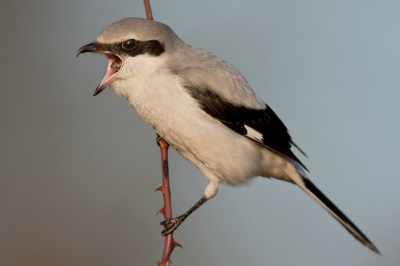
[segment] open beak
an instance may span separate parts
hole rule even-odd
[[[108,45],[103,44],[96,42],[95,42],[82,46],[78,51],[76,55],[78,57],[81,53],[85,53],[87,52],[105,54],[109,60],[106,73],[101,82],[96,89],[93,95],[94,96],[100,93],[110,85],[116,78],[118,72],[123,65],[123,61],[121,57],[109,51]]]

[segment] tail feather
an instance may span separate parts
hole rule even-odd
[[[313,198],[320,204],[336,219],[345,227],[347,231],[351,234],[364,245],[373,251],[380,255],[382,254],[379,251],[374,245],[349,218],[330,201],[311,181],[307,177],[302,176],[303,184],[298,184],[303,190]]]

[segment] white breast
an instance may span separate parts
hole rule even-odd
[[[167,70],[160,61],[153,57],[142,56],[147,58],[141,62],[134,62],[136,66],[140,65],[140,69],[133,66],[131,70],[132,74],[129,79],[115,81],[112,86],[115,92],[125,96],[141,117],[153,126],[160,135],[183,156],[198,167],[201,172],[211,181],[225,182],[231,185],[240,185],[259,175],[266,176],[266,152],[252,141],[234,132],[221,123],[204,112],[181,84],[181,79]]]

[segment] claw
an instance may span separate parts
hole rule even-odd
[[[161,213],[165,216],[165,212],[164,207],[160,209],[156,214],[157,215]]]
[[[156,138],[156,142],[159,147],[160,145],[160,140],[162,139],[160,135],[157,133]]]
[[[161,185],[161,186],[157,188],[154,192],[159,191],[164,195],[164,185]]]
[[[159,224],[164,226],[164,230],[162,232],[162,236],[166,237],[165,236],[172,233],[174,231],[181,225],[184,219],[182,216],[179,216],[175,218],[167,218]]]
[[[160,222],[160,225],[165,226],[170,223],[171,223],[171,218],[166,218],[164,221]]]

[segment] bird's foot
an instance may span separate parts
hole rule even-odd
[[[180,226],[186,217],[183,215],[182,215],[175,218],[167,218],[159,224],[164,226],[164,230],[162,232],[162,236],[165,236],[172,233],[174,231]]]
[[[156,137],[156,142],[159,147],[160,145],[160,143],[159,143],[162,138],[161,137],[157,132]]]

